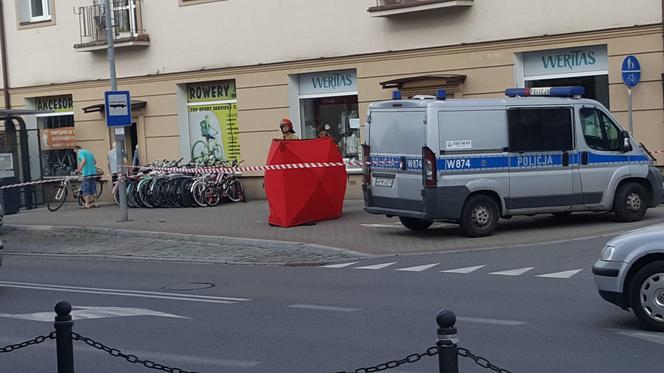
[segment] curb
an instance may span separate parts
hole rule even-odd
[[[63,233],[96,234],[115,237],[130,238],[137,238],[168,240],[182,242],[190,242],[244,247],[256,249],[294,251],[303,251],[311,254],[328,255],[332,253],[349,257],[342,260],[356,258],[369,258],[375,256],[368,254],[324,245],[285,241],[241,238],[235,237],[202,235],[134,230],[111,228],[72,226],[33,225],[23,224],[7,224],[3,226],[8,229],[20,231],[33,231]],[[245,265],[247,264],[260,265],[308,266],[321,265],[328,263],[323,261],[262,262],[236,262],[220,260],[212,260],[206,261],[196,260],[143,257],[121,256],[108,256],[109,259],[125,258],[143,260],[158,260],[203,263],[203,262]],[[79,257],[84,255],[61,254],[65,256],[75,256]],[[107,257],[91,254],[87,257]],[[59,254],[44,253],[44,255],[50,256]],[[18,253],[10,253],[14,255],[21,255]],[[40,255],[36,252],[31,255]]]

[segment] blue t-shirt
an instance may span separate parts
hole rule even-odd
[[[82,170],[82,176],[85,177],[90,176],[94,176],[97,174],[95,160],[93,155],[90,151],[85,149],[82,149],[78,151],[77,160],[80,165],[84,158],[86,162]]]

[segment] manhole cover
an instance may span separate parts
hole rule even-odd
[[[164,286],[164,289],[168,290],[183,291],[189,291],[206,289],[211,288],[216,285],[212,283],[202,283],[196,282],[194,283],[173,284]]]

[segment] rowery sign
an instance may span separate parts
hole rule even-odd
[[[525,77],[560,75],[568,75],[582,73],[590,73],[594,72],[607,74],[608,68],[608,57],[606,44],[597,46],[589,46],[573,48],[531,52],[524,53],[524,72]]]

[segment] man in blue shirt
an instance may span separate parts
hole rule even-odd
[[[97,170],[96,169],[96,161],[92,152],[77,145],[74,149],[77,155],[77,160],[78,166],[76,172],[82,174],[81,193],[85,203],[85,208],[96,207],[95,197],[97,192],[96,187]]]

